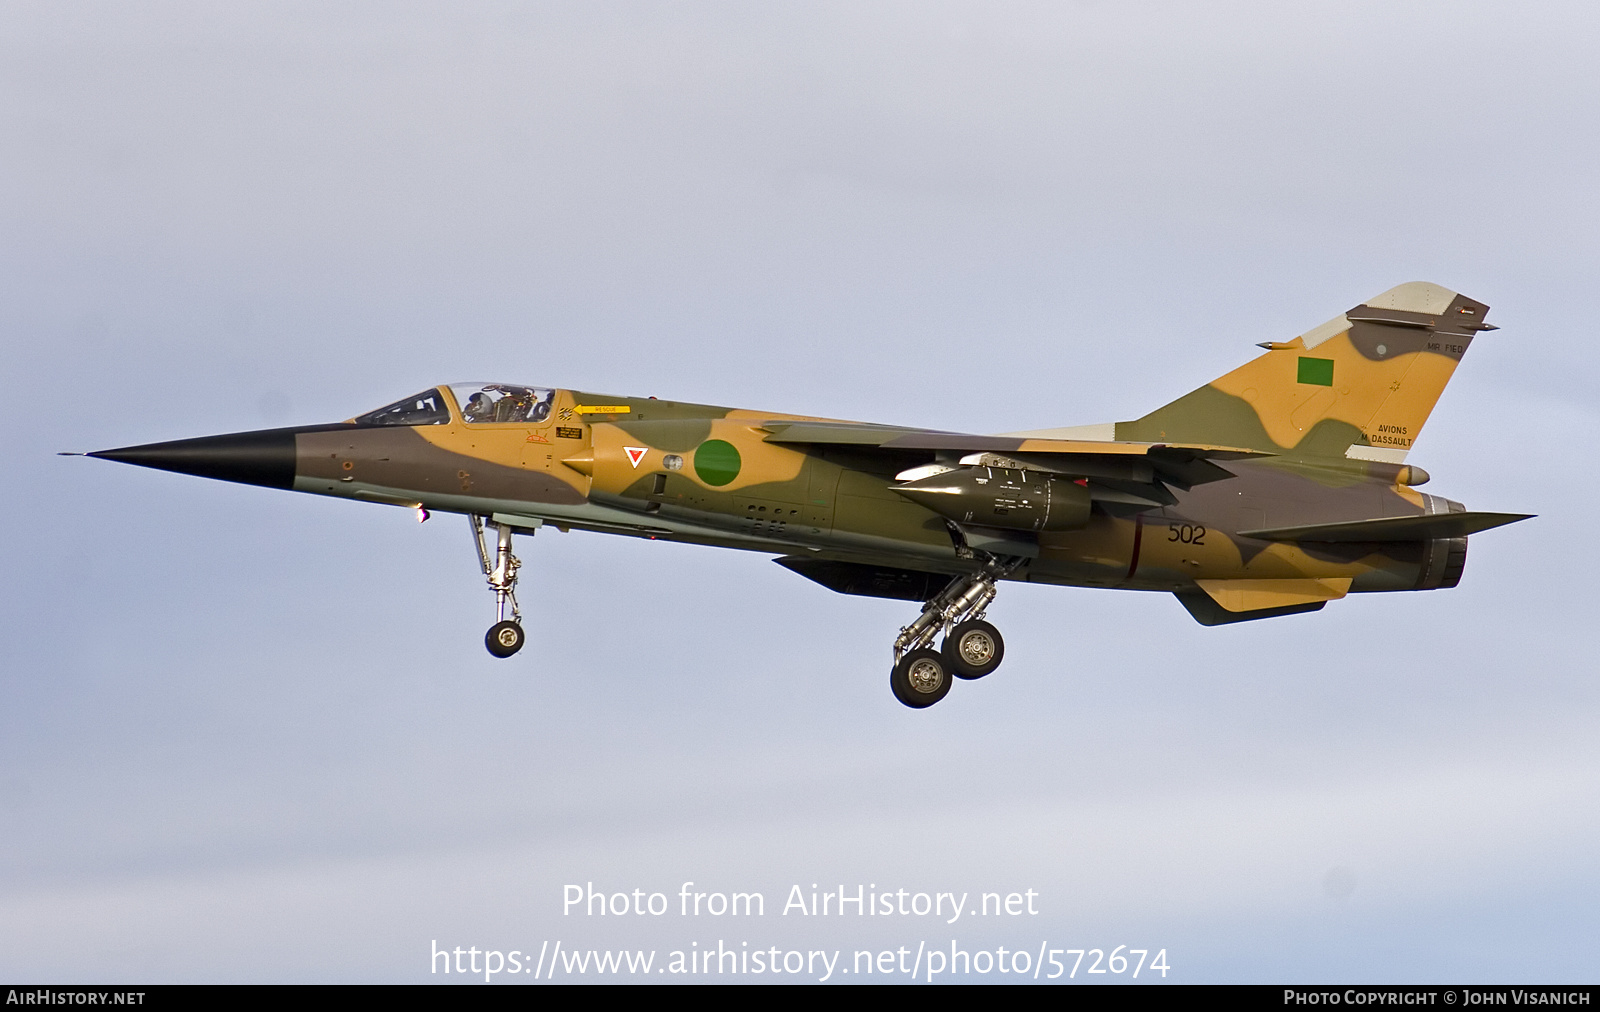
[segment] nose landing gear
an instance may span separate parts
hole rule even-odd
[[[947,587],[924,605],[921,615],[901,631],[894,644],[895,662],[890,676],[891,691],[900,702],[912,708],[925,708],[944,698],[952,684],[951,675],[968,680],[980,678],[996,670],[1004,656],[1004,642],[997,628],[982,619],[988,606],[997,594],[995,583],[1011,573],[1025,560],[1020,557],[990,557],[978,572],[955,577]],[[941,650],[932,650],[932,643],[941,631],[946,633]]]
[[[512,553],[512,529],[504,524],[491,524],[497,529],[497,542],[491,563],[491,554],[486,542],[483,518],[477,515],[469,515],[475,546],[482,570],[490,588],[496,593],[497,621],[488,631],[484,640],[488,652],[498,658],[510,657],[521,649],[526,640],[520,621],[520,612],[514,594],[520,562]],[[506,611],[509,602],[511,615],[508,621]]]

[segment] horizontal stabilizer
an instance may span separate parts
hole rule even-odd
[[[1371,519],[1348,522],[1238,531],[1240,536],[1272,541],[1317,542],[1408,542],[1462,537],[1530,518],[1534,515],[1481,512],[1458,512],[1452,513]]]

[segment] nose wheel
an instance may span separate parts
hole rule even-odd
[[[525,637],[522,627],[515,621],[500,621],[490,628],[485,637],[486,648],[491,655],[500,658],[505,658],[514,654],[522,648]]]
[[[497,622],[486,632],[485,643],[488,652],[498,658],[507,658],[518,652],[524,644],[525,638],[515,594],[515,588],[521,563],[512,553],[512,529],[504,524],[493,524],[497,533],[496,545],[492,555],[487,543],[483,518],[476,515],[469,515],[475,546],[483,573],[490,588],[496,594]],[[511,615],[507,619],[508,604]]]
[[[995,671],[1004,657],[1004,641],[997,628],[982,618],[996,595],[996,584],[1024,562],[1021,557],[989,557],[980,571],[955,577],[947,587],[926,603],[920,616],[901,631],[894,644],[895,662],[891,672],[891,691],[900,702],[912,708],[925,708],[941,700],[949,691],[955,677],[973,681]],[[931,645],[941,632],[945,633],[941,649],[935,650]]]

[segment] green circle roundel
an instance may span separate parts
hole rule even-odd
[[[731,443],[717,439],[704,441],[697,449],[694,456],[694,469],[699,478],[708,485],[723,486],[732,482],[739,474],[742,462],[739,452]]]

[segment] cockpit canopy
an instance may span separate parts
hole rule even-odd
[[[449,385],[450,390],[462,412],[463,420],[469,423],[542,423],[549,418],[553,408],[555,390],[496,383],[466,383]]]
[[[461,412],[462,420],[470,424],[503,423],[537,424],[546,421],[552,413],[555,391],[550,388],[537,388],[501,383],[461,383],[448,385],[449,390]],[[434,388],[354,418],[355,424],[365,426],[409,426],[449,424],[452,416],[440,388]]]
[[[365,426],[406,426],[448,424],[451,420],[450,412],[439,390],[434,388],[354,418],[355,424]]]

